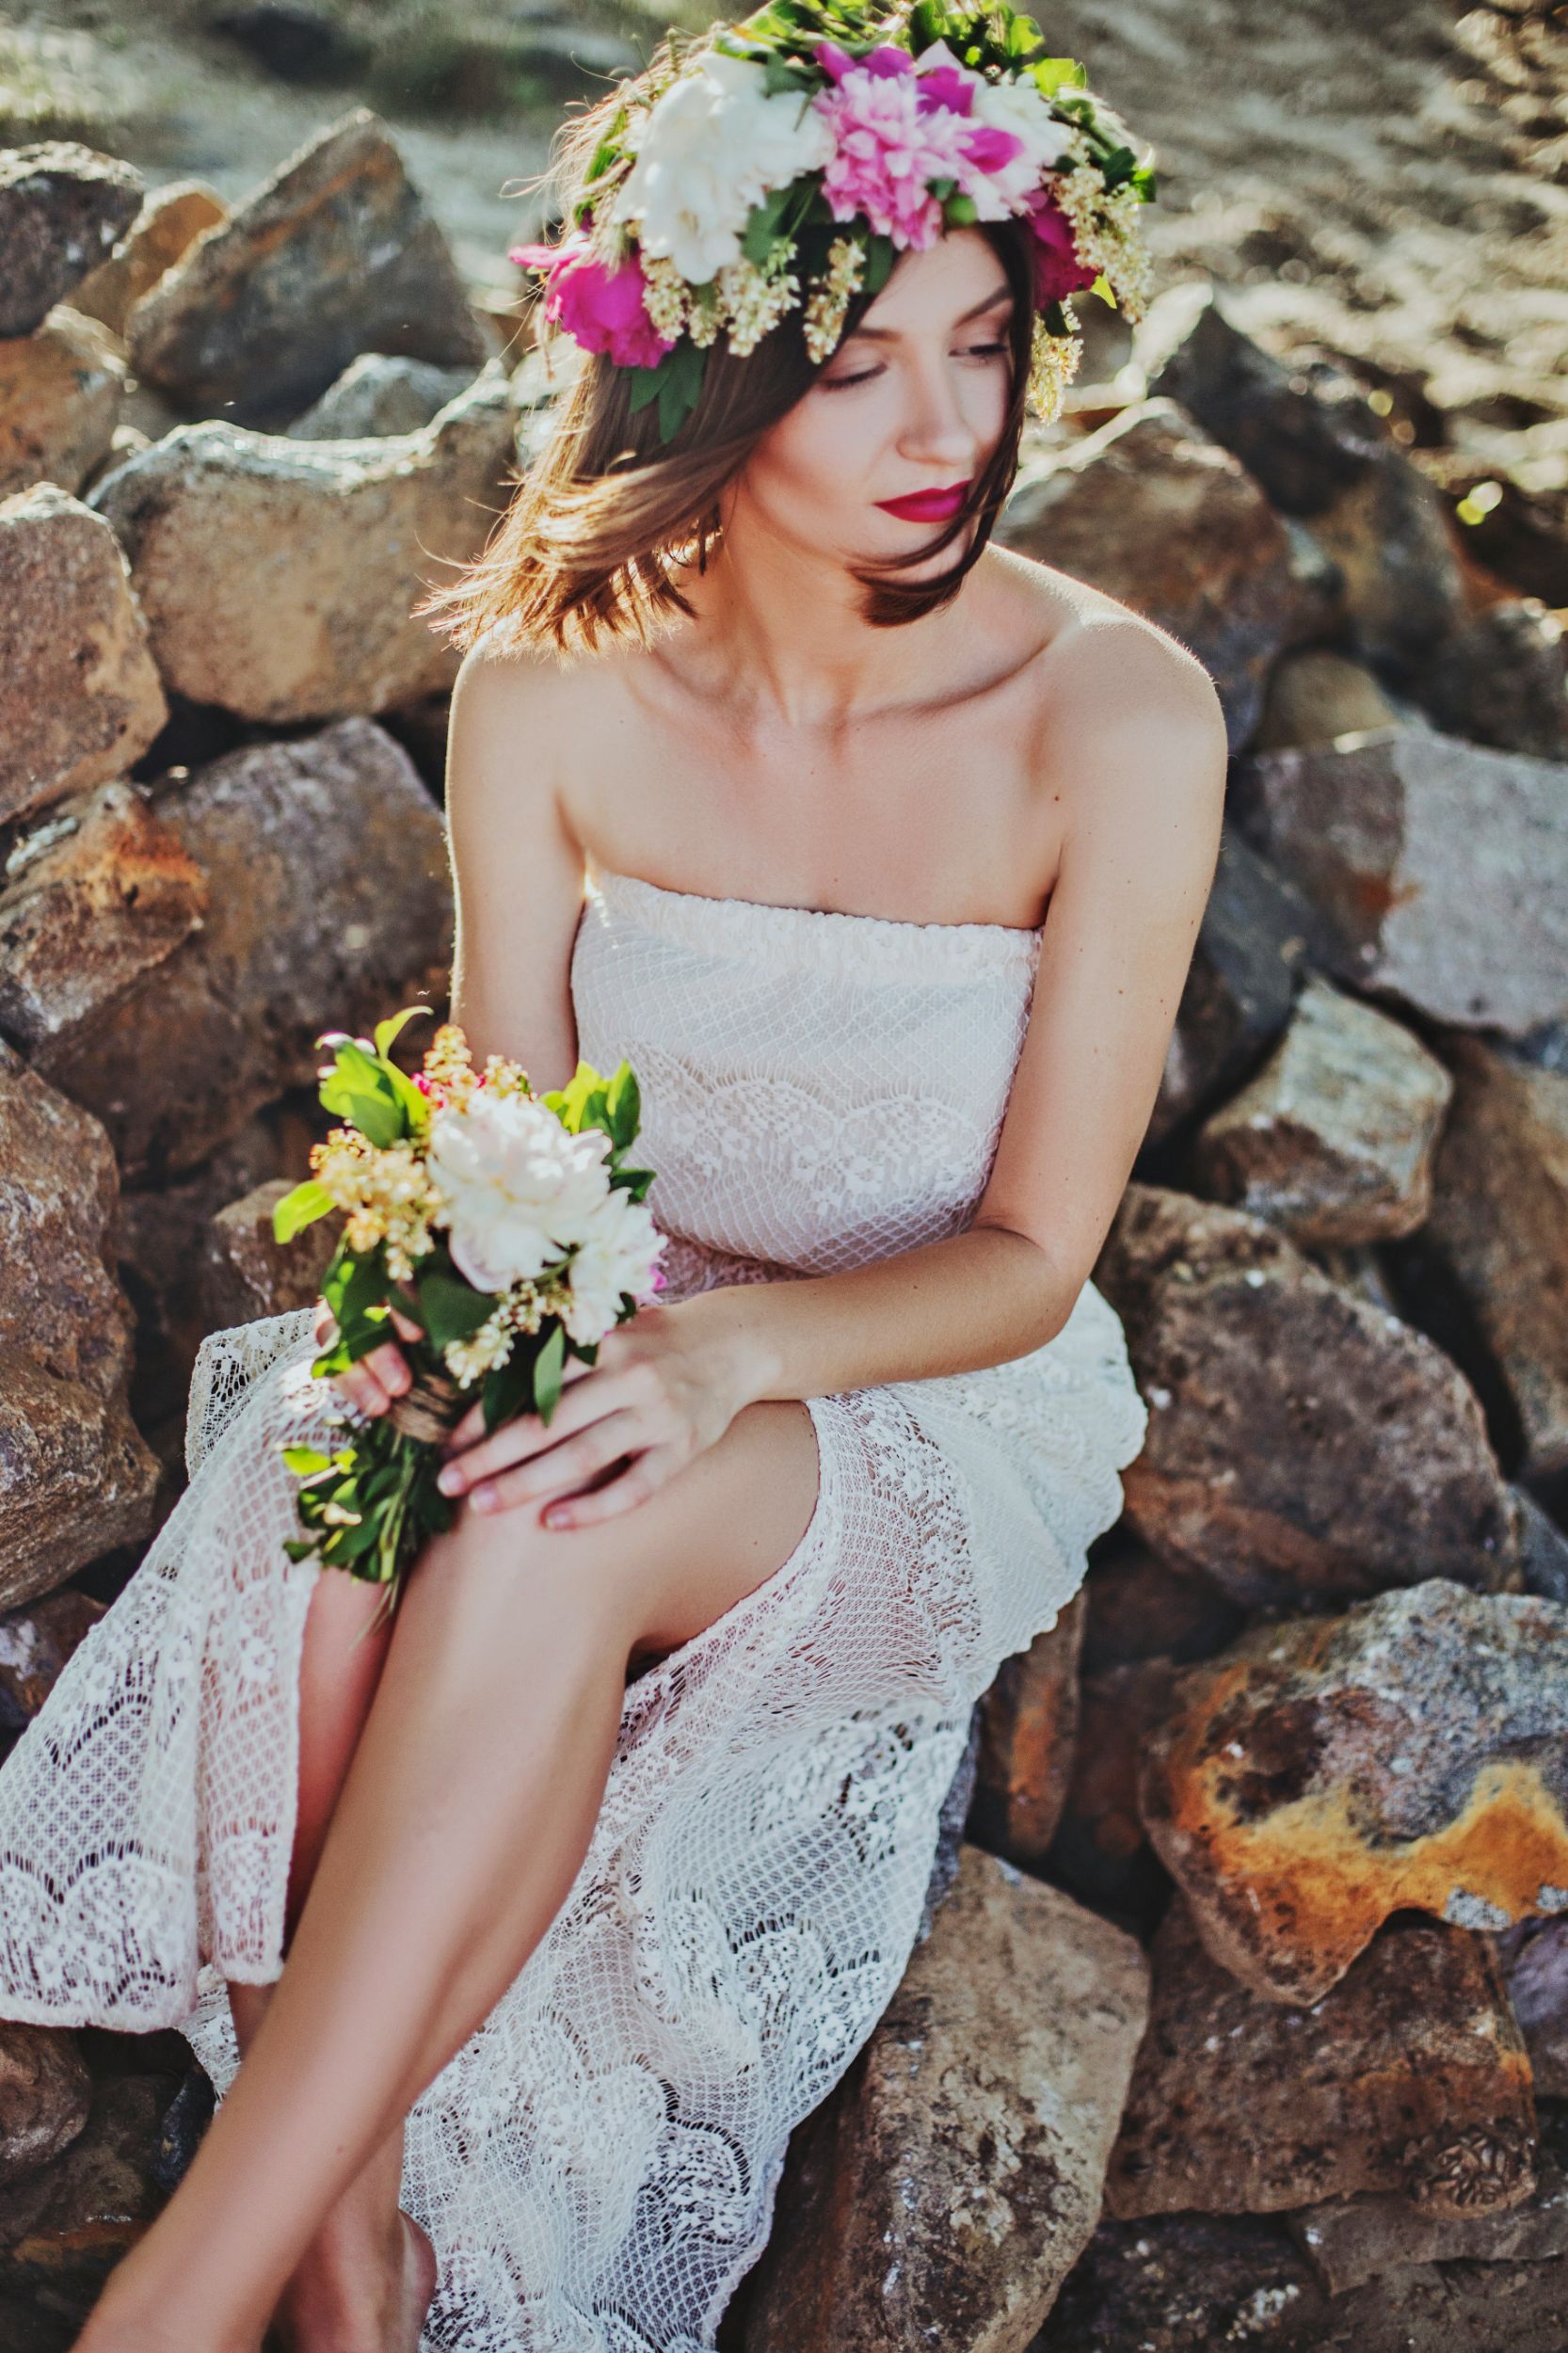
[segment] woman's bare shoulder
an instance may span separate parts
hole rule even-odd
[[[1092,702],[1112,679],[1122,680],[1124,696],[1128,693],[1157,719],[1174,712],[1201,712],[1218,706],[1211,677],[1198,657],[1172,632],[1116,598],[1047,564],[993,543],[984,560],[989,592],[1038,643],[1030,672],[1059,708],[1062,695],[1077,692]]]

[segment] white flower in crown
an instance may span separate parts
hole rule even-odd
[[[769,193],[826,164],[833,149],[829,129],[800,93],[767,95],[762,67],[715,51],[671,84],[643,120],[636,136],[635,160],[615,201],[613,218],[636,225],[642,253],[655,260],[668,259],[687,283],[699,286],[742,258],[741,237],[750,213]]]
[[[443,1198],[438,1220],[447,1228],[452,1259],[466,1279],[483,1291],[502,1291],[558,1260],[571,1244],[591,1233],[609,1190],[607,1133],[594,1127],[573,1135],[536,1097],[518,1093],[495,1094],[480,1086],[457,1108],[442,1109],[432,1118],[426,1153],[428,1172]]]
[[[1072,155],[1078,132],[1056,117],[1037,87],[1027,78],[992,83],[981,80],[973,106],[974,117],[995,129],[1011,133],[1022,142],[1032,185],[1043,171],[1058,168]]]
[[[620,1296],[624,1291],[639,1301],[648,1292],[664,1240],[645,1203],[636,1202],[623,1187],[610,1190],[596,1210],[570,1265],[570,1295],[558,1312],[569,1337],[580,1345],[591,1346],[616,1325],[620,1313]]]

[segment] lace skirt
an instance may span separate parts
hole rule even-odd
[[[819,1496],[798,1545],[767,1581],[630,1685],[600,1813],[580,1872],[552,1926],[500,2001],[409,2112],[402,2202],[433,2237],[440,2271],[421,2353],[700,2353],[767,2235],[789,2134],[847,2068],[892,1995],[919,1932],[944,1801],[965,1750],[972,1706],[1003,1659],[1050,1625],[1081,1580],[1086,1545],[1120,1513],[1120,1472],[1147,1426],[1115,1314],[1091,1284],[1048,1348],[977,1374],[870,1387],[807,1400],[819,1448]],[[277,1449],[322,1429],[308,1309],[210,1336],[193,1377],[187,1440],[190,1484],[125,1589],[78,1648],[0,1772],[0,2016],[52,2025],[182,2029],[222,2098],[238,2062],[225,1981],[278,1977],[296,1801],[297,1671],[316,1561],[291,1562],[295,1485]],[[665,1297],[778,1272],[671,1239]]]

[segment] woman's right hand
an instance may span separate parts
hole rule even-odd
[[[375,1348],[342,1373],[330,1377],[329,1385],[339,1395],[370,1417],[386,1413],[393,1398],[407,1392],[412,1377],[405,1355],[395,1342],[390,1340]],[[335,1317],[324,1299],[317,1299],[313,1331],[317,1349],[325,1349],[334,1341],[339,1332]],[[420,1327],[394,1308],[390,1311],[392,1323],[404,1338],[412,1341],[422,1337]]]

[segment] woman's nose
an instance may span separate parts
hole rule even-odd
[[[909,410],[901,438],[902,454],[914,462],[960,469],[973,460],[977,439],[953,383],[944,368],[920,373],[912,388]]]

